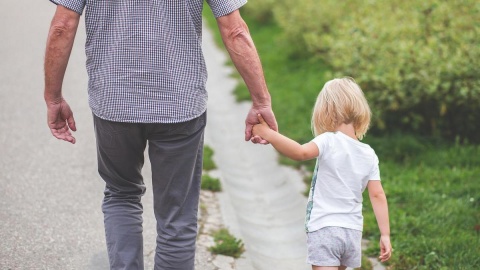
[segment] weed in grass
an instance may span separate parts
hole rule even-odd
[[[202,175],[201,188],[203,190],[209,190],[215,192],[221,191],[222,189],[220,180],[217,178],[215,178],[205,174],[206,175]]]
[[[213,160],[213,156],[214,152],[213,149],[206,145],[204,146],[203,161],[203,170],[208,171],[212,170],[217,168],[215,163]]]
[[[243,242],[239,239],[235,238],[227,229],[221,229],[212,234],[215,242],[215,246],[211,247],[210,251],[215,254],[220,254],[233,257],[238,259],[244,251],[244,246]]]

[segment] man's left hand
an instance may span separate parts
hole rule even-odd
[[[47,102],[47,122],[53,136],[58,139],[66,141],[75,144],[76,140],[72,135],[70,131],[76,131],[76,127],[74,118],[73,113],[70,108],[67,102],[63,98],[58,102]]]

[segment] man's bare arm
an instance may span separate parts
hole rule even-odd
[[[80,17],[77,13],[62,6],[58,5],[56,12],[52,20],[48,36],[46,49],[44,66],[45,76],[45,82],[44,97],[47,107],[47,122],[53,136],[59,139],[75,143],[75,139],[71,134],[70,130],[76,131],[75,123],[72,112],[69,106],[62,96],[62,85],[69,58],[71,53]]]
[[[257,115],[261,114],[270,127],[275,130],[278,130],[276,120],[271,108],[271,98],[265,80],[262,66],[257,52],[247,26],[243,19],[242,19],[238,10],[229,14],[218,18],[217,21],[222,39],[229,54],[236,68],[239,72],[246,84],[249,90],[253,104],[246,120],[245,140],[249,140],[253,137],[251,131],[253,125],[258,123]]]

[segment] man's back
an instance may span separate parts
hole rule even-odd
[[[119,1],[86,1],[85,16],[87,35],[86,50],[89,79],[89,102],[94,114],[106,120],[122,122],[163,123],[185,122],[201,115],[206,109],[207,95],[205,87],[207,75],[201,47],[201,17],[203,2],[198,0],[182,1],[138,1],[123,0]]]

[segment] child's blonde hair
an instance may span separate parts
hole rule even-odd
[[[325,132],[333,132],[343,123],[348,124],[352,123],[355,131],[356,137],[361,140],[366,133],[369,127],[371,115],[371,111],[366,99],[361,89],[356,83],[353,78],[338,78],[328,81],[318,95],[313,112],[311,126],[316,137]]]

